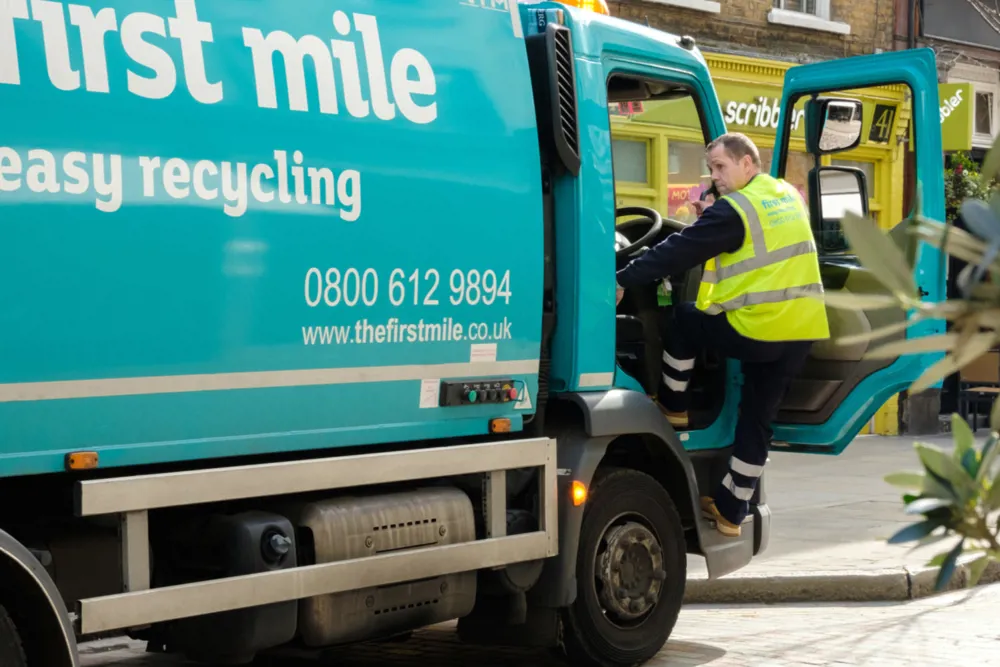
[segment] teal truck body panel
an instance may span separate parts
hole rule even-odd
[[[11,132],[0,157],[0,277],[8,288],[0,323],[0,476],[60,471],[70,451],[97,451],[104,467],[486,434],[490,418],[507,417],[516,431],[535,410],[542,336],[543,204],[537,122],[524,39],[559,17],[574,39],[581,171],[555,180],[556,319],[549,384],[552,393],[638,387],[615,363],[613,232],[615,199],[606,82],[618,72],[688,85],[697,100],[708,138],[726,130],[704,58],[696,49],[680,47],[678,36],[553,3],[413,2],[349,3],[332,13],[323,3],[303,2],[287,13],[279,3],[159,3],[142,8],[114,1],[72,5],[14,0],[0,24],[13,47],[3,52],[0,107]],[[839,452],[883,401],[912,381],[933,358],[914,355],[868,377],[823,424],[777,426],[776,437]],[[872,57],[861,76],[856,59],[793,68],[784,95],[897,80],[914,86],[916,123],[928,123],[933,56]],[[437,382],[447,379],[511,379],[520,401],[438,408]],[[739,365],[728,365],[724,406],[711,426],[682,435],[689,450],[714,449],[731,442],[738,407]],[[924,248],[917,272],[933,300],[944,287],[935,252]],[[924,173],[941,142],[934,132],[916,132]],[[925,184],[925,214],[940,214],[940,176]],[[427,27],[444,21],[464,39],[443,39]]]
[[[455,408],[422,407],[422,380],[504,376],[536,392],[541,306],[542,234],[538,139],[526,53],[509,14],[451,3],[348,2],[335,11],[326,3],[218,3],[38,3],[32,15],[25,0],[14,0],[0,26],[15,48],[1,51],[0,116],[8,131],[0,156],[0,281],[7,285],[0,322],[0,476],[62,471],[68,451],[97,450],[103,467],[486,433],[488,417],[510,417],[517,426],[527,409],[513,403]],[[446,24],[463,39],[445,39],[426,26]],[[96,25],[108,29],[101,49]]]

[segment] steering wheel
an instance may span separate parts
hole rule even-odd
[[[617,258],[627,257],[639,249],[649,245],[651,241],[659,235],[664,224],[678,231],[683,230],[687,225],[680,221],[662,217],[660,213],[654,209],[636,206],[617,208],[615,214],[616,219],[620,217],[631,215],[641,216],[615,226],[615,250]],[[639,239],[633,243],[629,241],[628,237],[622,232],[636,226],[648,224],[652,222],[649,230]]]

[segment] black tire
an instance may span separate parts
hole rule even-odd
[[[655,479],[637,470],[610,469],[601,474],[592,487],[585,507],[577,557],[577,598],[573,605],[563,610],[564,626],[563,648],[571,665],[593,667],[629,667],[649,661],[663,648],[674,628],[683,602],[686,579],[686,547],[681,519],[670,496]],[[618,546],[607,560],[602,560],[609,544]],[[658,543],[661,555],[656,557],[655,548],[647,535]],[[606,582],[616,582],[613,593]]]
[[[5,667],[27,667],[27,661],[21,643],[20,637],[12,620],[4,607],[0,606],[0,666]]]

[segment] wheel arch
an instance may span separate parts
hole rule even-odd
[[[685,530],[688,552],[704,555],[702,534],[703,522],[699,521],[695,509],[698,505],[698,484],[690,459],[675,432],[652,401],[644,394],[630,390],[614,389],[607,391],[553,395],[549,408],[553,434],[558,444],[558,466],[565,473],[560,476],[559,491],[562,498],[569,497],[571,482],[579,481],[590,487],[599,470],[607,466],[632,468],[650,474],[664,487],[676,505]],[[575,507],[571,502],[559,502],[559,555],[546,561],[540,582],[528,593],[530,604],[547,607],[562,607],[573,603],[576,595],[576,558],[584,506]]]
[[[10,534],[0,529],[0,602],[11,617],[20,636],[29,664],[39,664],[54,667],[80,667],[75,633],[62,597],[53,581],[36,557]]]

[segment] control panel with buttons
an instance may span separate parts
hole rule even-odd
[[[482,404],[501,404],[517,400],[519,392],[513,380],[509,379],[476,381],[441,381],[440,403],[441,407]]]

